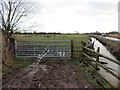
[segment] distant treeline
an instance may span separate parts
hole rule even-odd
[[[43,32],[37,33],[29,33],[25,32],[27,33],[16,32],[13,34],[62,34],[60,33],[47,33]]]
[[[64,35],[62,34],[66,35],[77,34],[80,34],[78,33],[62,33],[52,32],[48,33],[44,32],[32,32],[34,33],[30,32],[29,33],[27,32],[23,32],[25,33],[20,32],[16,32],[13,34],[27,34],[25,35],[30,34],[37,34],[35,35],[40,34],[54,34],[55,36],[55,34],[59,35],[57,34],[61,35],[59,34]]]
[[[25,33],[21,32],[14,32],[14,34],[64,34],[69,35],[74,34],[78,35],[76,34],[81,34],[79,33],[63,33],[57,32],[59,33],[55,32],[47,32],[49,33],[43,32],[23,32]],[[120,33],[116,31],[112,31],[112,32],[103,33],[97,32],[85,33],[82,34],[88,34],[86,35],[91,34],[97,35],[108,34],[120,34]]]
[[[120,34],[120,32],[114,31],[112,32],[106,33],[109,34]]]
[[[86,33],[84,34],[91,34],[98,35],[107,34],[105,35],[110,34],[120,34],[120,33],[116,31],[111,31],[113,32],[102,33],[98,32]]]

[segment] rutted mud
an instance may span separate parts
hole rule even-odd
[[[45,60],[41,62],[37,67],[35,63],[34,63],[22,71],[21,72],[17,72],[17,74],[12,76],[13,77],[5,77],[8,79],[3,80],[3,88],[93,88],[97,87],[96,85],[88,81],[85,76],[83,72],[81,72],[77,67],[76,69],[75,63],[74,65],[71,61],[67,60],[62,60],[62,59],[60,60],[56,60],[58,61],[54,63],[54,60]]]

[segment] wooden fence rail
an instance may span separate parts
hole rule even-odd
[[[83,49],[85,49],[89,51],[97,54],[98,55],[100,56],[98,57],[103,57],[119,65],[120,65],[120,61],[118,61],[114,59],[108,57],[104,55],[94,51],[95,50],[90,49],[86,47],[83,47]]]
[[[99,60],[99,57],[102,57],[112,62],[118,64],[116,65],[120,65],[120,61],[118,61],[114,59],[111,58],[99,53],[100,49],[98,46],[97,52],[91,49],[84,46],[83,45],[82,51],[83,49],[83,55],[89,59],[87,62],[88,63],[91,65],[91,62],[90,64],[89,60],[95,63],[94,67],[97,71],[98,70],[100,69],[97,67],[101,67],[102,68],[115,77],[119,80],[120,80],[120,75],[115,73],[106,67],[101,64]],[[95,56],[95,59],[89,55],[87,54],[90,53],[91,53],[91,56],[93,52]]]

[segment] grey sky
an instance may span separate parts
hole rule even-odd
[[[45,32],[57,32],[68,33],[72,33],[77,31],[81,33],[98,31],[102,32],[117,31],[118,29],[118,1],[120,0],[31,0],[29,1],[35,2],[36,12],[28,19],[27,20],[22,27],[25,27],[31,25],[35,27],[31,28],[28,29],[31,29],[32,31]]]

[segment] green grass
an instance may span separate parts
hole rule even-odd
[[[108,45],[113,49],[116,51],[119,51],[120,49],[120,44],[118,42],[107,39],[104,38],[104,39],[100,37],[96,37],[101,40]]]
[[[34,60],[30,58],[20,58],[16,57],[12,64],[10,65],[12,66],[8,66],[4,65],[2,67],[2,73],[4,74],[8,72],[12,72],[14,69],[18,68],[25,67],[32,63]]]
[[[34,35],[31,36],[33,37],[30,37],[22,36],[22,33],[21,35],[17,36],[19,35],[14,35],[15,39],[18,40],[73,40],[73,43],[78,42],[85,41],[85,43],[88,39],[88,35],[54,35],[56,36],[51,35],[50,37],[46,37],[47,35],[44,37],[42,37],[42,35],[38,36]],[[51,43],[65,43],[67,42],[49,42]],[[50,43],[48,42],[42,42],[43,43]],[[40,42],[38,42],[38,43],[42,43]],[[31,42],[26,42],[29,43]],[[32,43],[34,43],[33,41]]]
[[[86,41],[88,36],[89,35],[54,35],[56,36],[51,35],[50,37],[47,37],[47,35],[44,35],[44,38],[43,35],[35,36],[37,35],[32,35],[32,37],[21,36],[23,35],[21,34],[22,35],[17,36],[19,35],[14,35],[17,41],[18,40],[72,40],[76,42],[78,42],[84,40]]]
[[[99,86],[97,83],[96,79],[92,77],[92,76],[91,72],[92,74],[94,70],[92,70],[94,69],[89,66],[90,67],[86,67],[82,62],[81,63],[79,58],[78,58],[71,58],[73,59],[68,59],[73,63],[74,63],[80,72],[81,74],[82,72],[85,76],[86,77],[88,78],[86,79],[92,83],[94,83]]]
[[[81,63],[80,64],[79,58],[69,58],[71,59],[67,59],[69,60],[73,63],[78,67],[79,67]]]

